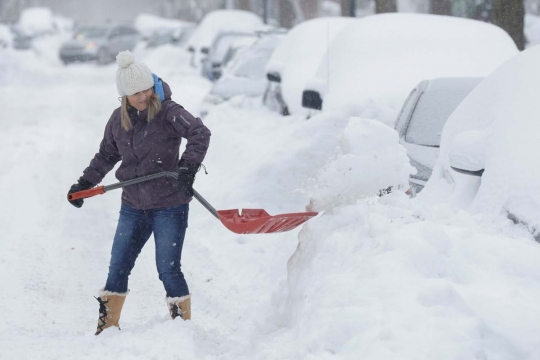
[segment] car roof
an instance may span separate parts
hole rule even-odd
[[[507,60],[518,53],[518,49],[509,35],[497,26],[474,20],[425,14],[411,14],[397,13],[371,15],[349,25],[339,33],[332,43],[314,78],[308,82],[306,89],[318,91],[324,97],[323,110],[360,103],[370,100],[380,105],[385,105],[397,108],[403,103],[411,89],[423,79],[459,76],[486,76]],[[332,84],[332,91],[325,95],[329,77]]]

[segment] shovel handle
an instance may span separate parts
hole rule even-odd
[[[96,195],[100,195],[105,193],[104,186],[100,186],[98,187],[90,189],[69,194],[68,195],[68,200],[70,201],[78,199],[82,199],[92,197]]]

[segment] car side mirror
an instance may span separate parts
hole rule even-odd
[[[188,51],[194,53],[195,52],[195,48],[193,46],[189,46]]]
[[[485,150],[484,133],[483,131],[471,130],[462,133],[456,136],[451,145],[449,157],[449,165],[455,172],[478,177],[483,176],[485,164]]]
[[[305,108],[317,110],[322,110],[322,107],[323,101],[319,92],[312,90],[304,90],[303,94],[302,95],[302,106]]]
[[[279,73],[275,72],[271,72],[267,73],[267,79],[271,82],[281,83],[281,77]]]
[[[208,47],[204,47],[200,49],[201,53],[206,54],[210,53],[209,52],[209,48]]]

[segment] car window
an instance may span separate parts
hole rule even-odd
[[[448,118],[453,111],[472,89],[469,88],[456,87],[458,88],[445,88],[429,91],[425,91],[420,97],[413,112],[407,131],[405,139],[407,142],[420,145],[439,147],[443,128]]]
[[[407,125],[408,120],[410,117],[415,105],[416,105],[417,95],[418,89],[416,88],[411,91],[411,92],[405,102],[399,114],[398,118],[396,122],[396,129],[401,137],[401,132],[403,128]]]
[[[272,53],[273,49],[261,49],[257,51],[253,51],[242,54],[235,66],[234,74],[237,76],[242,77],[263,78],[265,75],[265,69],[269,59]]]
[[[243,36],[235,35],[232,35],[228,36],[223,36],[219,41],[213,50],[212,57],[212,62],[218,63],[222,63],[223,62],[228,51],[233,42],[242,37]]]

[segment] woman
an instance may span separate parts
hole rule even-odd
[[[160,279],[166,289],[166,298],[171,318],[191,319],[191,298],[180,264],[182,248],[187,225],[189,205],[193,195],[192,183],[209,146],[210,132],[201,121],[172,100],[169,86],[151,72],[144,63],[136,63],[132,52],[125,51],[118,54],[117,59],[118,68],[116,82],[122,105],[114,111],[105,128],[105,133],[98,152],[85,170],[81,178],[70,188],[69,193],[86,190],[101,182],[105,175],[121,160],[121,164],[115,176],[122,181],[164,171],[174,171],[179,173],[178,180],[165,177],[125,187],[123,191],[119,222],[113,243],[107,282],[97,298],[100,304],[98,325],[96,335],[111,326],[119,327],[120,314],[128,291],[128,278],[138,256],[150,235],[154,234],[156,249],[156,262]],[[182,137],[187,139],[186,149],[179,159],[179,149]],[[79,209],[83,204],[83,199],[69,201]]]

